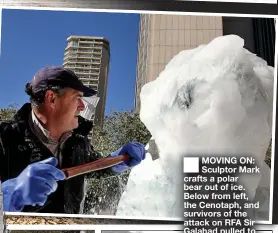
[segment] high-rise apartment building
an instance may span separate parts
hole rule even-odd
[[[222,17],[185,16],[181,15],[176,15],[144,14],[140,16],[140,27],[138,47],[137,70],[135,101],[135,110],[138,112],[140,108],[140,92],[143,85],[157,78],[159,74],[174,55],[178,54],[182,50],[194,48],[199,45],[207,43],[216,37],[221,36],[223,32],[222,27]]]
[[[97,90],[99,99],[95,114],[92,119],[96,125],[102,126],[104,117],[106,101],[107,90],[108,82],[108,76],[110,56],[110,45],[108,40],[102,37],[80,36],[71,36],[67,38],[67,46],[65,50],[64,61],[63,66],[75,72],[77,76],[79,76],[83,84],[93,89]]]

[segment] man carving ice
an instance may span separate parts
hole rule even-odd
[[[84,186],[85,174],[66,180],[61,169],[79,165],[97,160],[102,157],[92,147],[87,137],[92,127],[92,123],[78,115],[85,108],[81,98],[96,95],[95,91],[85,86],[72,71],[59,67],[47,67],[37,72],[32,81],[26,85],[26,92],[30,97],[30,103],[24,104],[11,121],[0,123],[0,138],[1,174],[2,187],[4,207],[4,211],[14,211],[77,214],[81,212],[85,193]],[[131,167],[138,165],[145,157],[145,149],[143,144],[130,142],[108,156],[115,156],[121,154],[126,154],[130,157],[128,162],[123,162],[110,168],[88,174],[91,178],[104,178],[119,174]]]

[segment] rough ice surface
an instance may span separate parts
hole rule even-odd
[[[272,117],[274,70],[262,59],[243,48],[245,40],[235,35],[229,35],[216,38],[206,45],[202,45],[194,49],[182,51],[173,58],[159,75],[157,79],[143,86],[140,96],[141,100],[141,106],[140,117],[154,138],[160,152],[160,158],[153,161],[150,155],[139,165],[132,169],[126,189],[122,196],[118,206],[117,215],[122,216],[183,218],[183,183],[182,160],[184,156],[201,155],[210,156],[214,155],[253,156],[256,160],[257,165],[262,168],[262,173],[258,175],[246,175],[240,178],[249,196],[249,201],[264,200],[264,204],[259,211],[258,220],[268,220],[269,214],[268,209],[270,178],[270,170],[264,161],[266,153],[272,135]]]

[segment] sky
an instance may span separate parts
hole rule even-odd
[[[0,91],[1,95],[0,102],[0,108],[8,107],[9,104],[16,104],[20,106],[29,100],[24,91],[25,84],[31,80],[36,72],[45,66],[54,65],[62,66],[67,37],[71,35],[94,36],[106,37],[110,42],[111,57],[110,60],[110,69],[108,79],[108,85],[105,114],[109,114],[112,109],[119,111],[134,109],[135,83],[136,75],[137,50],[139,27],[139,14],[80,12],[29,10],[19,10],[3,9],[2,14],[1,46],[0,67]]]

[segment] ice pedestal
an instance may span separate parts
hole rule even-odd
[[[216,38],[207,45],[203,45],[191,50],[182,51],[171,60],[156,80],[144,85],[140,93],[141,103],[140,118],[151,133],[160,151],[160,159],[153,161],[149,155],[139,166],[132,169],[126,190],[122,196],[118,208],[117,215],[182,218],[183,214],[182,191],[183,185],[182,160],[183,156],[202,155],[211,156],[215,155],[252,156],[256,159],[256,163],[259,167],[263,167],[266,153],[271,137],[272,125],[272,104],[274,70],[265,61],[244,49],[244,41],[240,37],[233,35]],[[250,201],[254,199],[262,174],[256,175],[251,174],[240,178],[241,183],[245,186]],[[264,174],[268,174],[270,170],[264,167]],[[269,184],[269,177],[265,183]]]

